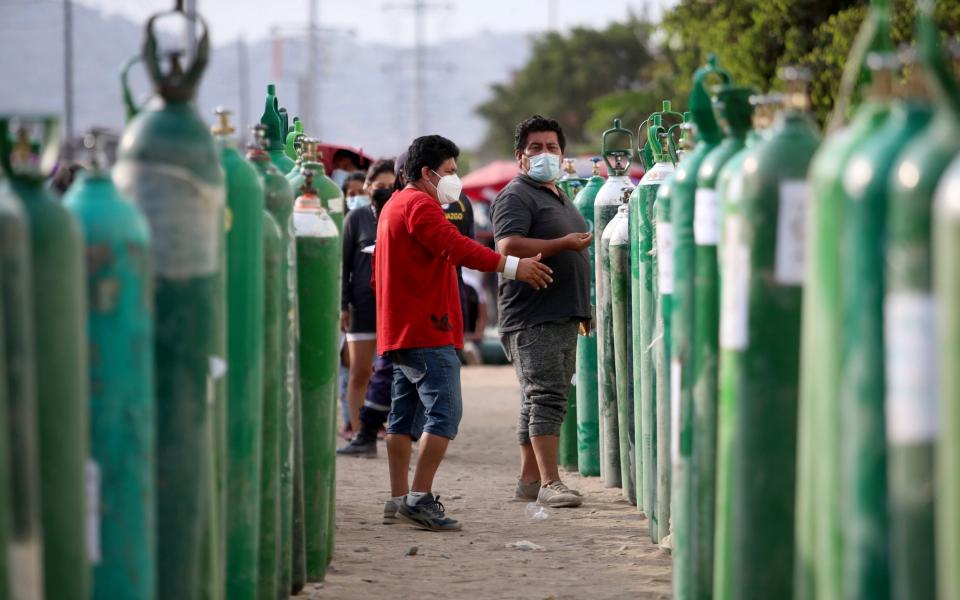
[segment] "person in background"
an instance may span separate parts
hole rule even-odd
[[[393,160],[380,160],[371,165],[359,194],[349,197],[356,201],[345,218],[343,228],[341,329],[345,333],[350,366],[347,390],[347,397],[351,423],[355,425],[356,434],[349,444],[338,450],[338,454],[360,456],[376,456],[377,431],[386,421],[386,413],[389,409],[389,392],[385,398],[377,396],[378,389],[382,393],[382,386],[370,389],[376,351],[376,302],[371,284],[372,274],[372,258],[376,241],[377,215],[380,207],[372,204],[371,197],[377,197],[378,205],[391,195],[395,181]],[[352,173],[344,184],[345,189],[355,177]],[[382,373],[377,382],[383,379]]]
[[[341,186],[345,201],[347,212],[361,207],[370,205],[370,198],[367,183],[367,177],[362,173],[358,172],[348,173]]]
[[[455,350],[463,345],[463,326],[454,265],[504,273],[505,277],[525,282],[537,290],[551,283],[549,271],[536,256],[524,259],[501,255],[465,237],[446,219],[441,205],[459,200],[462,185],[457,174],[458,147],[451,141],[436,134],[415,139],[407,152],[404,170],[406,184],[385,206],[378,221],[374,271],[377,306],[377,341],[380,354],[389,354],[394,363],[391,408],[388,423],[387,445],[392,496],[384,506],[384,523],[400,520],[430,531],[459,531],[459,521],[446,516],[444,507],[432,492],[433,481],[451,440],[456,437],[462,414],[459,362]],[[420,440],[417,464],[412,483],[408,477],[414,440]]]
[[[331,160],[332,171],[330,176],[339,186],[343,185],[348,175],[352,173],[360,171],[361,167],[360,158],[357,154],[348,150],[340,149],[335,152]]]
[[[542,505],[556,507],[575,507],[582,503],[582,496],[561,482],[558,467],[559,434],[567,405],[567,396],[574,373],[578,330],[591,321],[589,293],[591,267],[586,250],[592,240],[585,221],[571,200],[556,186],[566,139],[557,121],[536,115],[520,123],[515,131],[515,156],[521,172],[497,195],[491,210],[497,247],[502,254],[524,257],[541,256],[554,273],[554,286],[538,291],[509,280],[501,281],[499,289],[499,328],[503,346],[516,371],[522,394],[518,431],[521,467],[515,495],[517,499],[535,500]]]

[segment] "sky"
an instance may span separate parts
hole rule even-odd
[[[424,0],[429,9],[424,22],[426,43],[465,38],[483,32],[539,33],[554,28],[565,31],[577,25],[599,27],[625,18],[630,10],[640,13],[646,10],[652,18],[658,18],[663,7],[675,4],[672,0]],[[413,0],[313,0],[318,4],[319,24],[323,27],[349,31],[361,42],[381,42],[405,46],[412,45],[414,37]],[[242,34],[249,40],[268,37],[274,26],[294,28],[307,22],[308,0],[195,0],[199,11],[211,24],[211,35],[215,44],[229,43]],[[74,0],[78,3],[141,21],[148,15],[173,6],[173,0]],[[268,6],[273,14],[263,15]]]

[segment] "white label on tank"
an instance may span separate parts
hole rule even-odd
[[[657,163],[646,172],[638,185],[641,186],[646,186],[659,185],[672,174],[674,173],[675,169],[674,165],[671,163],[664,163]]]
[[[749,338],[749,328],[750,250],[741,237],[742,220],[738,214],[727,217],[722,254],[721,273],[722,287],[720,333],[720,344],[723,349],[739,351],[746,349]]]
[[[681,382],[682,366],[678,359],[671,360],[670,379],[670,392],[671,428],[670,437],[672,464],[676,466],[679,465],[680,457],[680,439],[681,417]]]
[[[806,250],[806,210],[809,193],[809,186],[805,180],[787,180],[780,183],[779,194],[779,207],[775,264],[775,282],[785,285],[802,285],[804,278]]]
[[[149,223],[154,271],[158,276],[179,279],[213,275],[219,268],[225,193],[224,187],[210,184],[188,169],[168,164],[149,164],[133,161],[120,161],[113,171],[114,183],[123,195],[133,200],[143,211]]]
[[[695,194],[694,227],[695,245],[714,246],[718,243],[720,231],[718,194],[716,190],[711,188],[698,188]]]
[[[100,498],[101,486],[100,470],[96,461],[88,458],[85,464],[86,527],[87,555],[89,564],[95,565],[101,562],[100,514],[101,506]]]
[[[327,208],[329,212],[334,213],[344,213],[344,201],[342,197],[334,197],[327,201]]]
[[[935,301],[931,294],[907,291],[891,293],[885,303],[886,359],[887,389],[886,396],[886,424],[888,441],[897,444],[911,444],[933,441],[938,431],[938,417],[936,387],[936,336]]]
[[[673,294],[674,288],[674,254],[673,250],[674,246],[673,227],[672,223],[667,223],[659,222],[656,226],[656,240],[659,294]]]

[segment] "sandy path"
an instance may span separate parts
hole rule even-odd
[[[471,367],[463,369],[464,414],[460,436],[451,446],[434,487],[450,514],[463,522],[463,532],[448,534],[425,532],[401,524],[389,526],[380,524],[383,503],[389,492],[385,446],[381,443],[377,460],[338,458],[337,539],[335,557],[324,584],[309,584],[301,598],[348,600],[390,599],[574,599],[667,598],[670,594],[670,556],[650,542],[647,521],[621,497],[620,489],[605,490],[598,478],[581,478],[576,474],[565,474],[565,482],[588,495],[583,508],[551,510],[547,521],[532,521],[527,517],[524,503],[507,502],[513,495],[518,462],[515,440],[515,424],[518,407],[518,388],[512,367]],[[524,539],[543,546],[545,551],[522,551],[504,545]],[[404,555],[412,544],[420,549],[416,556]]]

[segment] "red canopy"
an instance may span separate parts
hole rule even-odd
[[[491,202],[496,196],[519,172],[519,168],[515,160],[497,160],[471,172],[463,178],[463,192],[473,200]],[[590,156],[574,157],[574,166],[579,177],[589,177],[592,172],[593,164]],[[633,164],[628,175],[637,183],[645,172],[639,164]],[[601,160],[600,165],[601,176],[607,177],[607,166]]]
[[[361,171],[365,172],[373,162],[373,158],[364,152],[362,148],[356,148],[351,146],[328,143],[319,143],[318,148],[322,153],[322,162],[328,176],[333,172],[332,162],[335,153],[341,150],[355,155],[359,162]]]

